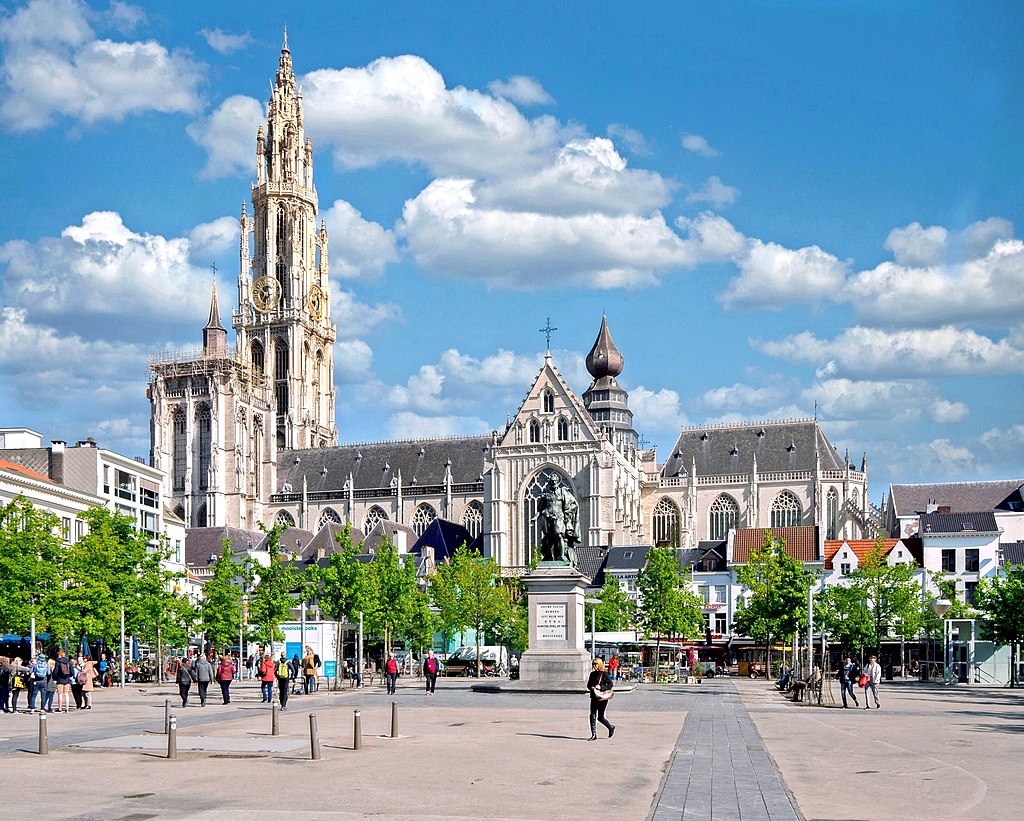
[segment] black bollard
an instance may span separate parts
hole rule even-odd
[[[169,718],[167,735],[168,739],[167,755],[167,759],[174,760],[177,758],[176,728],[176,717],[172,714]]]
[[[391,727],[391,738],[397,738],[399,735],[398,708],[397,702],[392,702]]]
[[[170,714],[170,700],[165,698],[164,730],[165,735],[169,732]]]
[[[279,708],[277,704],[273,704],[272,707],[272,736],[279,736]]]
[[[361,737],[361,715],[360,710],[356,709],[354,712],[354,735],[353,750],[359,750],[362,748]]]
[[[316,714],[309,714],[310,728],[311,760],[320,760],[321,756],[319,740],[318,736]]]
[[[46,716],[45,714],[39,714],[38,731],[38,755],[48,755],[48,742]]]

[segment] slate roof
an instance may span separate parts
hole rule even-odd
[[[1014,541],[1016,542],[1001,543],[1000,546],[1002,561],[1002,565],[1017,564],[1024,564],[1024,541]]]
[[[687,474],[695,458],[698,475],[750,474],[756,456],[758,473],[814,470],[815,454],[819,452],[822,470],[844,470],[844,460],[829,441],[815,420],[794,420],[781,422],[761,422],[684,428],[662,470],[664,478]]]
[[[575,548],[577,556],[577,569],[585,576],[591,579],[591,587],[601,588],[604,584],[604,565],[606,554],[605,549],[597,545],[579,545]]]
[[[423,547],[432,547],[434,551],[434,563],[442,562],[464,544],[469,548],[475,541],[471,533],[460,524],[436,517],[427,527],[422,534],[410,548],[410,552],[420,552]]]
[[[737,529],[734,537],[732,563],[743,564],[747,562],[752,551],[761,547],[764,542],[764,530],[770,530],[775,539],[781,538],[786,540],[785,549],[786,553],[802,562],[815,562],[820,560],[818,554],[818,526],[796,526],[794,527]]]
[[[679,562],[680,571],[689,573],[692,565],[695,571],[699,571],[700,551],[696,548],[677,548],[677,554]]]
[[[397,531],[404,533],[406,537],[406,544],[409,548],[417,542],[418,536],[412,527],[390,520],[380,520],[364,538],[364,552],[369,555],[375,554],[380,543],[386,535],[390,537]]]
[[[334,535],[344,532],[345,525],[328,520],[304,547],[300,559],[305,562],[317,561],[322,550],[325,559],[335,553],[340,552],[341,547]],[[350,530],[350,536],[353,544],[358,545],[364,540],[364,535],[360,529],[354,526]]]
[[[994,513],[990,510],[979,512],[949,513],[939,513],[921,514],[920,519],[920,536],[931,534],[994,533],[1000,529],[996,521]]]
[[[0,453],[8,464],[21,466],[28,469],[36,475],[32,477],[37,479],[41,477],[49,481],[51,472],[50,467],[51,448],[23,448],[15,449],[11,448],[0,450]]]
[[[21,464],[15,463],[0,459],[0,469],[39,481],[42,481],[53,484],[53,481],[47,476],[37,472]]]
[[[697,543],[697,549],[699,556],[696,572],[719,572],[727,570],[727,544],[726,540],[704,540]],[[706,570],[703,569],[705,562],[709,560],[713,561],[713,568]]]
[[[1024,505],[1013,507],[1022,502],[1021,491],[1024,479],[990,481],[919,484],[890,484],[890,493],[897,517],[926,513],[929,504],[950,507],[950,513],[962,513],[987,510],[1022,510]]]
[[[624,572],[638,572],[644,565],[651,546],[641,545],[633,546],[613,546],[608,549],[604,567],[605,572],[611,571]]]
[[[281,451],[278,456],[278,492],[287,482],[292,493],[302,493],[304,476],[308,493],[334,491],[341,498],[346,480],[352,474],[355,488],[387,488],[400,472],[403,487],[443,484],[447,461],[451,462],[452,482],[457,483],[478,483],[483,472],[485,452],[490,446],[492,438],[488,436],[395,441],[345,445],[327,448]]]
[[[250,542],[255,547],[265,539],[265,534],[261,531],[249,531],[237,528],[221,527],[211,528],[187,528],[185,540],[185,562],[187,566],[203,568],[211,566],[210,556],[220,556],[223,541],[228,538],[232,550],[236,555],[247,551]]]

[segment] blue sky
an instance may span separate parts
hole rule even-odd
[[[1024,474],[1024,243],[1017,237],[1024,228],[1024,60],[1018,43],[1024,14],[1018,3],[933,4],[759,2],[743,4],[360,3],[294,5],[283,18],[280,4],[137,4],[40,0],[0,4],[0,122],[6,153],[0,172],[6,208],[0,227],[0,420],[70,441],[88,436],[130,455],[148,454],[147,353],[198,344],[215,263],[225,324],[238,270],[237,220],[255,170],[255,134],[277,64],[284,24],[301,84],[321,206],[330,231],[339,429],[344,442],[490,431],[515,412],[541,361],[547,316],[558,329],[551,341],[556,364],[579,393],[589,382],[582,363],[605,311],[626,363],[620,382],[630,391],[636,426],[665,458],[683,424],[818,416],[831,440],[858,460],[867,451],[874,501],[894,482],[1009,478]]]

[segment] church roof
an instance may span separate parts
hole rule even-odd
[[[769,529],[774,539],[785,539],[785,550],[788,555],[802,562],[819,562],[818,547],[818,526],[795,526],[793,527],[765,528],[749,528],[737,529],[734,536],[732,562],[736,564],[745,564],[754,550],[760,549],[764,542],[764,532]]]
[[[664,478],[688,474],[695,460],[698,475],[708,476],[752,473],[755,456],[759,473],[768,473],[815,470],[817,452],[823,470],[844,470],[844,459],[828,440],[814,419],[688,427],[684,428],[662,470]]]
[[[491,436],[392,441],[344,445],[327,448],[280,451],[278,457],[278,488],[288,483],[291,493],[302,493],[304,477],[308,493],[335,491],[339,497],[343,495],[342,489],[351,474],[355,488],[387,488],[401,474],[402,487],[443,485],[449,461],[453,484],[479,483],[484,470],[485,454],[491,443]]]
[[[894,484],[890,486],[891,497],[897,516],[908,516],[925,513],[930,505],[949,507],[949,513],[961,513],[985,510],[1023,510],[1021,489],[1024,484],[1022,479],[989,481],[918,484]]]
[[[622,372],[624,361],[623,357],[612,339],[605,316],[603,315],[598,335],[591,350],[585,360],[587,370],[596,381],[606,377],[614,378]]]
[[[204,327],[204,330],[225,330],[221,322],[216,285],[216,281],[213,282],[209,317],[207,323]]]

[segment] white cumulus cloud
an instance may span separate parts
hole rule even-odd
[[[555,101],[551,96],[535,78],[519,75],[514,75],[503,81],[493,81],[488,84],[488,88],[495,97],[504,98],[522,106],[539,105],[552,105]]]
[[[686,150],[699,155],[707,157],[712,157],[719,156],[720,152],[710,146],[706,138],[700,135],[694,134],[686,134],[681,139],[681,144]]]
[[[725,206],[734,203],[739,195],[739,189],[725,184],[718,176],[710,176],[702,187],[692,192],[685,198],[688,203],[708,203],[715,208],[720,209]]]
[[[212,29],[204,28],[198,32],[206,41],[210,47],[220,54],[228,54],[246,47],[253,42],[252,36],[247,32],[243,34],[234,34],[226,32],[219,28]]]
[[[87,125],[104,120],[121,120],[127,115],[150,111],[169,113],[192,113],[200,107],[199,88],[205,77],[205,68],[182,51],[172,51],[156,41],[118,41],[97,38],[89,19],[121,29],[131,20],[130,7],[117,3],[105,14],[95,12],[79,0],[33,0],[0,22],[0,42],[4,47],[1,71],[3,93],[0,97],[0,121],[10,131],[23,132],[43,128],[62,116]]]
[[[931,403],[930,412],[933,420],[941,424],[950,423],[954,423],[962,421],[966,418],[969,412],[969,406],[962,402],[952,402],[942,398],[937,398]]]
[[[629,403],[634,415],[634,427],[639,430],[655,432],[674,432],[687,422],[686,417],[682,410],[678,392],[665,388],[654,390],[639,386],[629,391]]]
[[[389,417],[388,426],[391,437],[397,439],[417,439],[482,434],[488,433],[492,428],[486,421],[479,418],[453,415],[441,415],[431,416],[419,414],[409,411],[400,411]]]
[[[815,303],[836,298],[844,287],[847,264],[816,246],[811,246],[793,250],[774,243],[751,240],[747,254],[736,261],[741,274],[731,281],[718,299],[728,307],[767,308],[778,309],[790,304]]]
[[[240,95],[235,95],[225,100],[206,117],[189,124],[186,129],[189,136],[207,152],[207,160],[199,176],[209,179],[245,173],[255,174],[256,164],[256,138],[257,130],[264,117],[263,106],[255,99]]]
[[[398,261],[399,257],[393,232],[374,222],[365,220],[360,212],[345,200],[337,200],[322,215],[328,227],[330,275],[348,279],[377,277],[381,275],[388,264]]]

